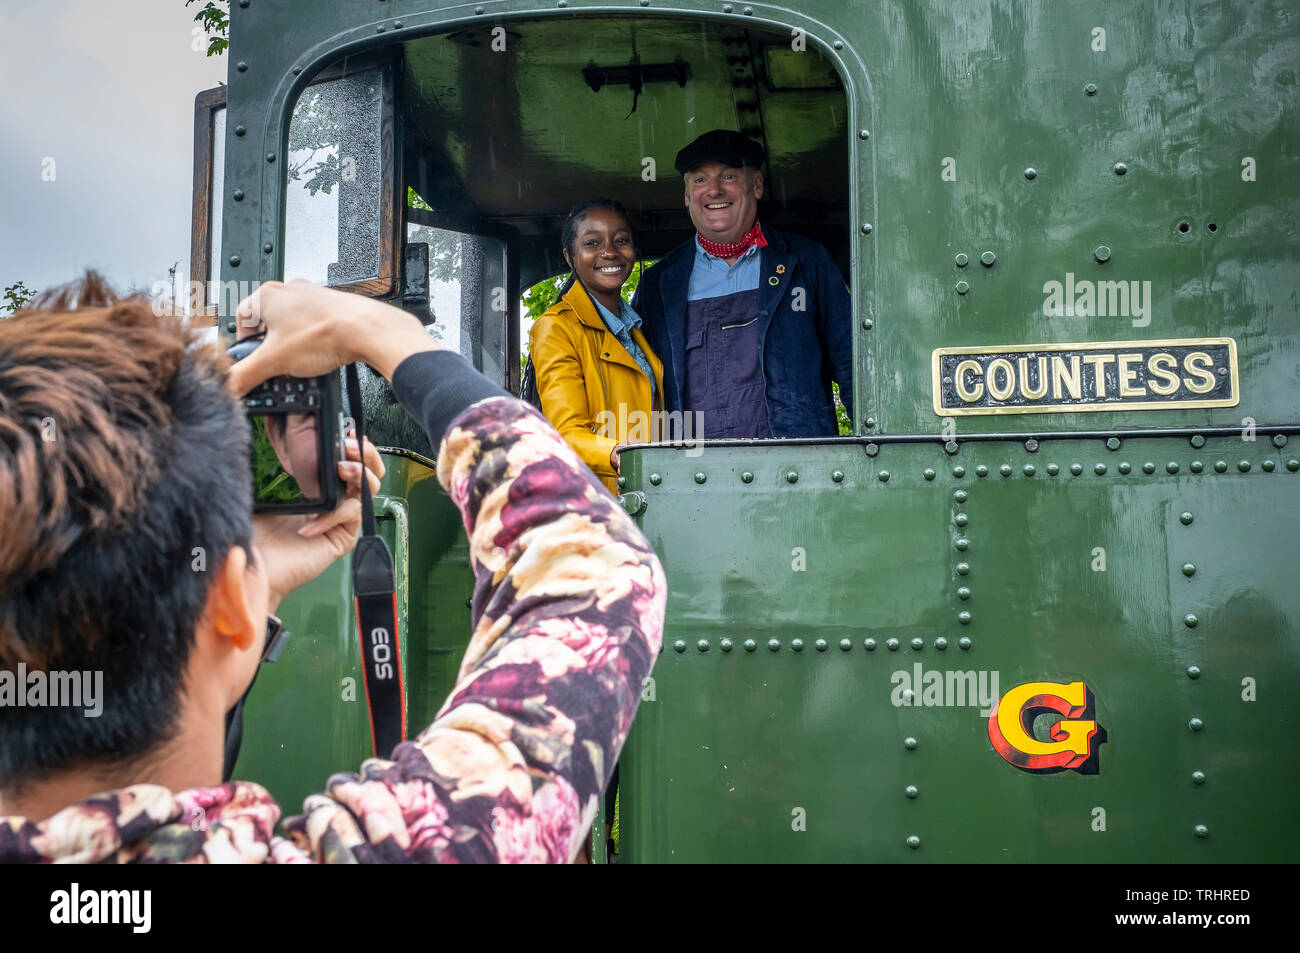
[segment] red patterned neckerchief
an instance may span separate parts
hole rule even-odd
[[[756,220],[749,231],[745,233],[738,242],[730,243],[720,243],[712,241],[704,237],[697,232],[697,240],[700,246],[709,254],[715,257],[726,259],[740,256],[751,246],[762,248],[766,247],[768,243],[761,229],[759,222]]]

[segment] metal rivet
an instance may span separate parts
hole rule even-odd
[[[1004,477],[1010,477],[1014,469],[1008,464],[1004,464],[999,467],[1000,474]]]
[[[1189,469],[1194,473],[1201,473],[1204,466],[1201,460],[1193,460],[1189,465]]]
[[[1240,460],[1237,465],[1238,470],[1244,473],[1250,471],[1251,467],[1250,461],[1246,460]]]
[[[1070,470],[1072,474],[1077,476],[1081,474],[1083,469],[1081,465],[1077,463],[1070,465]]]
[[[969,547],[970,543],[968,538],[960,537],[954,541],[954,547],[959,551],[966,551]]]
[[[240,265],[241,261],[241,257],[237,254],[230,256],[229,260],[229,264],[236,267]]]
[[[1104,442],[1108,450],[1117,451],[1122,445],[1122,441],[1116,436],[1111,436]]]
[[[476,15],[482,15],[486,9],[480,5],[475,7],[475,11],[474,11]]]
[[[1196,615],[1189,613],[1184,618],[1185,625],[1189,628],[1195,628],[1198,624],[1198,619]]]
[[[1192,782],[1199,785],[1204,783],[1206,779],[1206,776],[1204,772],[1196,769],[1192,774]]]
[[[639,5],[643,7],[648,7],[650,4],[650,0],[639,0]]]
[[[619,489],[626,489],[626,476],[619,476],[616,481],[616,484]]]
[[[879,481],[883,483],[887,482],[890,478],[890,474],[888,470],[880,470],[877,476]]]
[[[232,198],[236,201],[241,201],[244,199],[245,195],[244,191],[241,189],[235,189],[232,194]]]
[[[831,477],[833,482],[838,483],[843,482],[845,475],[841,470],[836,470],[832,472]]]
[[[975,471],[977,476],[982,478],[987,476],[989,471],[988,467],[982,464],[977,466]]]
[[[863,223],[861,227],[861,232],[865,235],[871,234],[873,230],[872,224],[868,223]]]
[[[959,598],[963,600],[969,599],[971,595],[971,590],[967,587],[963,586],[958,588],[956,592]]]
[[[394,21],[394,28],[398,29],[402,29],[404,26],[404,22],[400,20],[396,20],[398,21]]]
[[[1181,571],[1185,576],[1190,577],[1194,575],[1196,571],[1196,566],[1192,563],[1188,562],[1181,567]]]
[[[862,323],[863,328],[866,330],[871,330],[874,326],[874,322],[872,318],[865,318]]]
[[[1207,825],[1199,824],[1194,827],[1194,834],[1199,838],[1204,838],[1208,837],[1209,831]]]
[[[1143,472],[1147,474],[1152,474],[1155,470],[1155,465],[1152,461],[1148,461],[1143,463],[1142,468]]]
[[[876,423],[876,419],[872,416],[865,417],[864,425],[866,429],[870,429],[875,427]]]
[[[687,646],[685,641],[679,639],[674,642],[674,649],[679,653],[685,652]]]
[[[923,639],[919,637],[914,637],[910,643],[913,650],[919,651],[924,648],[924,643]]]
[[[804,647],[804,643],[802,639],[796,638],[791,641],[791,649],[796,652],[801,652]]]
[[[969,650],[972,645],[972,640],[968,637],[963,636],[958,642],[959,646],[962,650]]]
[[[557,6],[560,8],[566,8],[568,4],[567,5],[567,0],[557,0]]]
[[[954,285],[956,292],[960,295],[964,295],[968,293],[970,287],[968,282],[964,280],[960,280]]]
[[[905,738],[904,743],[906,750],[914,750],[918,747],[918,742],[916,738],[910,736]]]
[[[1026,464],[1023,468],[1023,472],[1026,477],[1031,477],[1035,475],[1036,471],[1034,465],[1030,464]]]
[[[1225,461],[1220,460],[1215,462],[1214,469],[1216,473],[1224,473],[1227,469],[1227,465]]]
[[[907,846],[912,849],[919,849],[921,845],[921,841],[918,835],[909,835],[906,841]]]
[[[1170,474],[1176,474],[1179,472],[1180,466],[1176,461],[1169,461],[1166,465],[1166,471]]]
[[[932,468],[926,468],[923,472],[923,476],[927,481],[931,481],[935,479],[936,475],[936,471]]]
[[[1197,434],[1191,437],[1189,442],[1192,447],[1198,449],[1203,448],[1206,442],[1206,439],[1203,435]]]
[[[749,16],[753,15],[753,7],[745,7],[742,11],[744,15]]]
[[[843,41],[839,40],[835,40],[832,45],[835,50],[843,50]]]
[[[954,490],[953,497],[955,502],[960,503],[965,503],[968,499],[968,491],[962,489]]]
[[[914,785],[908,785],[905,789],[905,795],[910,799],[915,799],[919,793],[918,788]]]
[[[725,652],[730,652],[732,649],[734,644],[732,638],[723,638],[720,642],[720,648]]]
[[[777,652],[780,648],[780,642],[777,638],[768,639],[767,646],[770,652]]]
[[[382,34],[385,30],[384,25],[380,24],[376,26],[376,33]],[[565,6],[564,0],[561,0],[561,6]]]
[[[980,255],[981,264],[986,267],[990,267],[996,263],[996,256],[994,252],[990,250],[987,250]]]
[[[867,443],[864,448],[864,452],[867,456],[872,457],[876,456],[879,452],[879,446],[874,443]]]
[[[865,129],[861,129],[858,134],[860,139],[864,140],[869,139],[870,135],[869,130]]]
[[[1118,176],[1123,176],[1129,170],[1126,164],[1122,162],[1116,162],[1113,166],[1113,172]]]
[[[295,66],[291,72],[295,75],[300,75],[303,71],[303,66]]]
[[[958,575],[968,575],[970,571],[970,564],[966,562],[960,562],[956,564],[955,569]]]
[[[787,482],[792,484],[797,482],[799,477],[797,471],[791,470],[786,473],[786,478]]]
[[[752,482],[754,478],[754,474],[750,471],[744,471],[741,475],[742,482],[747,484]]]
[[[263,251],[268,254],[272,253],[273,249],[273,245],[270,241],[263,244]]]
[[[828,644],[826,640],[818,637],[814,644],[817,651],[822,652],[826,651]]]
[[[239,61],[236,66],[236,70],[239,72],[246,72],[248,68],[247,62],[243,61]]]
[[[949,441],[944,444],[945,453],[951,456],[959,452],[959,445],[954,441]]]
[[[867,651],[872,652],[877,648],[877,644],[875,638],[866,638],[863,643],[864,647]]]
[[[1046,469],[1048,474],[1051,476],[1055,476],[1059,474],[1060,469],[1058,465],[1054,463],[1049,463]]]
[[[703,652],[707,652],[709,649],[709,643],[707,639],[700,639],[697,643],[697,647],[698,651]]]
[[[1117,468],[1120,473],[1126,475],[1131,472],[1131,465],[1126,461],[1120,463]]]
[[[1089,82],[1085,85],[1084,90],[1087,96],[1094,96],[1098,90],[1097,84]]]
[[[952,475],[956,478],[960,478],[964,477],[965,473],[965,469],[963,466],[959,465],[952,468]]]
[[[1180,522],[1184,525],[1190,525],[1193,521],[1194,518],[1192,512],[1185,511],[1180,514]]]
[[[239,0],[239,6],[242,8],[248,8],[250,0]]]
[[[899,640],[892,637],[886,640],[886,647],[891,651],[897,651],[900,646]]]
[[[1194,732],[1198,732],[1202,730],[1204,726],[1202,719],[1198,717],[1194,717],[1189,720],[1188,725],[1189,729]]]
[[[1276,466],[1275,462],[1270,459],[1266,459],[1261,464],[1262,469],[1267,472],[1272,472],[1275,470]]]
[[[663,479],[660,474],[656,472],[652,472],[649,477],[649,482],[653,485],[659,485]]]
[[[702,484],[706,482],[707,478],[706,473],[699,471],[694,474],[694,479],[697,484]]]
[[[969,521],[969,516],[965,513],[959,513],[954,516],[954,524],[960,527],[965,527]]]
[[[1200,678],[1201,671],[1197,665],[1191,665],[1186,669],[1186,673],[1189,678],[1194,680]]]
[[[961,625],[969,625],[972,620],[972,615],[968,610],[963,610],[957,614],[957,619]]]
[[[934,645],[936,649],[943,651],[947,649],[948,645],[948,640],[944,637],[941,636],[937,638],[936,637]]]
[[[1107,471],[1107,466],[1103,463],[1097,463],[1093,469],[1095,474],[1100,475],[1104,475]]]
[[[1030,438],[1025,441],[1024,446],[1027,452],[1032,453],[1036,453],[1040,446],[1039,441],[1035,438]]]
[[[269,163],[274,163],[276,158],[275,153],[266,153],[266,161]]]
[[[959,253],[954,256],[954,261],[957,267],[967,267],[969,259],[966,253]]]
[[[234,127],[234,132],[237,137],[242,137],[246,135],[246,127],[241,124]]]
[[[1036,169],[1032,167],[1027,167],[1024,171],[1024,177],[1029,180],[1035,179],[1037,175]]]
[[[848,638],[842,638],[839,642],[839,646],[841,650],[846,652],[852,650],[852,641]]]
[[[746,651],[751,652],[756,651],[757,644],[755,640],[751,639],[744,640],[743,646]]]
[[[1287,466],[1288,471],[1295,472],[1300,469],[1300,460],[1292,458],[1287,461],[1286,467]]]
[[[1277,448],[1282,448],[1287,444],[1288,440],[1287,436],[1283,434],[1277,434],[1272,437],[1272,444]]]

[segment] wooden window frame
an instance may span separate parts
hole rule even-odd
[[[226,86],[200,91],[195,98],[195,114],[193,138],[193,181],[191,247],[189,270],[190,288],[195,281],[200,281],[205,291],[199,302],[190,301],[190,322],[196,326],[216,326],[220,304],[207,305],[207,289],[211,274],[211,264],[219,250],[211,249],[211,212],[214,201],[220,205],[221,197],[212,195],[212,181],[214,144],[213,127],[215,113],[227,106]]]

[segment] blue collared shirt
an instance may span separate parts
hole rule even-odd
[[[625,300],[620,300],[620,310],[617,316],[592,296],[589,296],[597,308],[602,320],[607,328],[627,350],[650,382],[652,394],[652,402],[657,396],[657,391],[654,374],[649,361],[644,352],[631,333],[632,329],[642,326],[642,319]]]
[[[728,265],[724,259],[713,256],[704,250],[697,238],[694,242],[695,250],[694,262],[688,288],[687,300],[697,300],[722,296],[737,292],[755,290],[759,287],[760,267],[760,250],[756,244],[748,248],[733,265]]]

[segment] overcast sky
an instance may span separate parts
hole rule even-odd
[[[187,278],[191,228],[193,103],[196,92],[225,82],[227,56],[205,57],[206,37],[193,50],[196,6],[185,7],[184,0],[43,0],[33,3],[0,2],[0,289],[20,280],[35,291],[72,279],[87,267],[99,268],[117,287],[150,289],[179,258],[178,280]],[[53,182],[43,179],[43,170],[52,170]]]

